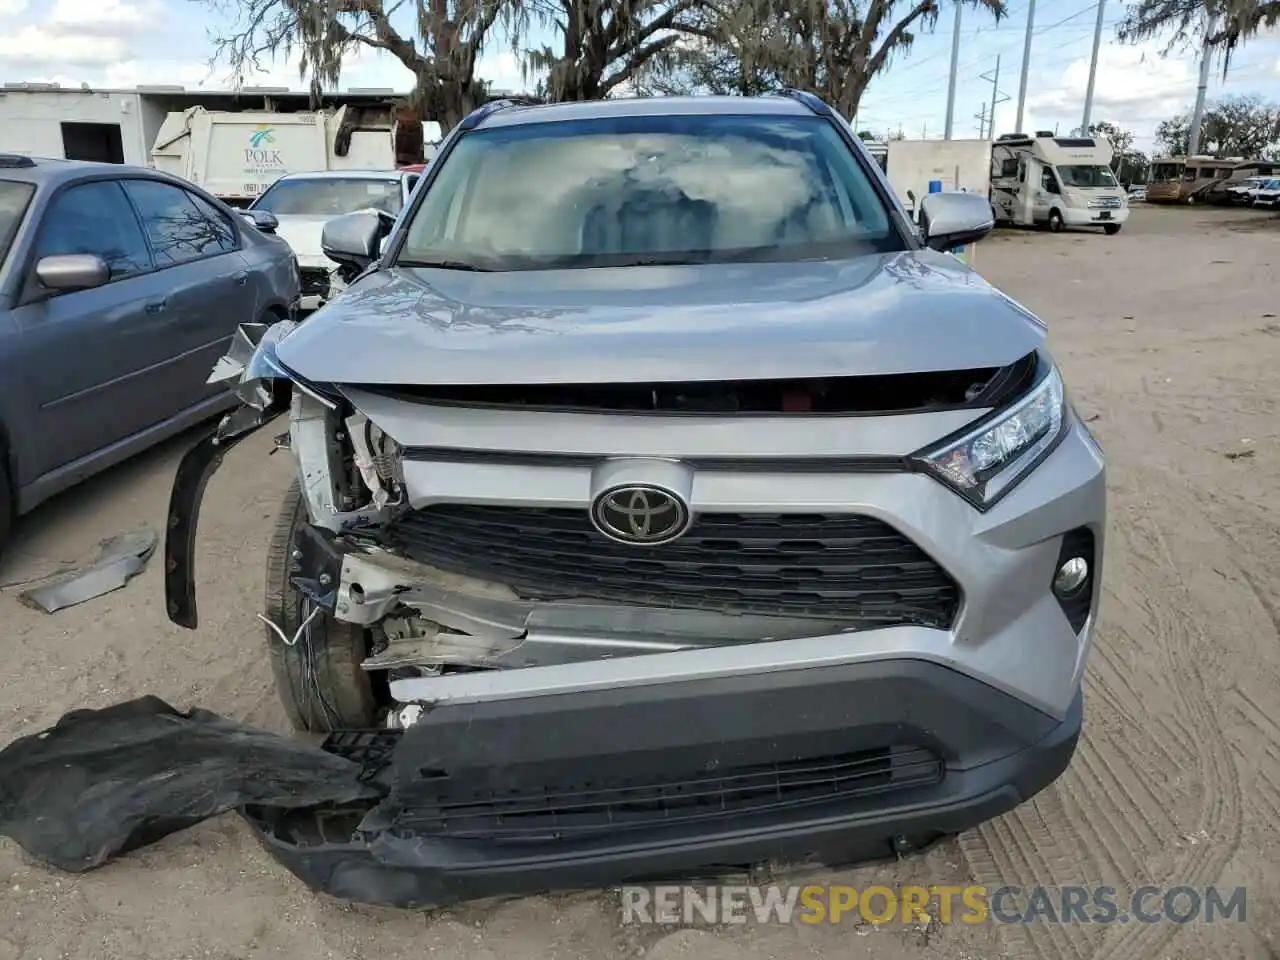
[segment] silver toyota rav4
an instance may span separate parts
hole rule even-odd
[[[1105,515],[1103,454],[1072,407],[1038,320],[950,254],[992,229],[987,198],[963,193],[929,195],[917,229],[848,125],[812,95],[790,91],[760,98],[657,98],[540,106],[492,102],[455,128],[390,233],[371,213],[333,219],[323,230],[326,255],[362,273],[340,297],[302,324],[246,325],[214,373],[245,401],[181,463],[172,496],[166,577],[170,618],[196,627],[192,558],[200,492],[227,448],[282,413],[296,470],[267,559],[266,636],[278,691],[296,727],[330,733],[325,747],[373,765],[383,788],[337,835],[261,817],[266,843],[312,885],[355,899],[411,905],[808,857],[838,862],[915,849],[1006,811],[1051,783],[1069,764],[1081,727],[1081,681],[1098,607]]]

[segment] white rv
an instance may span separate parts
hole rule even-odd
[[[1101,227],[1108,236],[1119,232],[1129,214],[1127,198],[1109,166],[1114,152],[1106,138],[1080,137],[1059,137],[1047,132],[1037,132],[1034,136],[1011,134],[1001,135],[992,146],[990,197],[996,221],[1023,225],[1042,225],[1056,231],[1071,227]]]

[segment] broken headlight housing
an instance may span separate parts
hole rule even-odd
[[[915,455],[913,461],[984,511],[989,509],[1047,456],[1064,434],[1067,407],[1064,386],[1057,368],[1050,366],[1037,384],[1022,399],[990,416],[975,426]]]

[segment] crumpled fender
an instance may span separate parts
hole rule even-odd
[[[292,321],[280,321],[270,325],[258,322],[240,325],[226,354],[215,364],[207,383],[223,382],[243,403],[223,417],[217,427],[194,445],[180,461],[171,491],[164,548],[166,610],[171,622],[192,630],[199,624],[195,590],[195,545],[199,512],[206,485],[232,447],[288,409],[293,381],[288,371],[280,365],[275,355],[276,345],[298,325]]]

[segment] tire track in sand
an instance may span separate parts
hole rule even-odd
[[[1195,665],[1195,645],[1202,640],[1185,612],[1194,609],[1158,524],[1130,515],[1128,524],[1112,528],[1113,562],[1127,562],[1120,579],[1128,588],[1117,600],[1138,621],[1151,625],[1149,639],[1106,621],[1096,637],[1088,674],[1085,735],[1071,766],[1058,782],[1013,812],[963,836],[960,845],[977,882],[992,886],[1012,883],[1050,887],[1105,883],[1123,892],[1147,883],[1206,885],[1217,878],[1238,843],[1241,827],[1240,793],[1234,763],[1221,747],[1220,727],[1209,706],[1203,680]],[[1109,925],[1032,923],[1001,926],[1001,938],[1013,960],[1140,960],[1157,953],[1180,929],[1174,924]],[[1188,801],[1196,803],[1195,822],[1215,840],[1180,850],[1170,867],[1154,877],[1150,859],[1167,855],[1178,829],[1172,816],[1185,813]],[[1186,778],[1186,759],[1194,760],[1195,777]],[[1177,786],[1168,777],[1170,769],[1183,774]]]
[[[1155,653],[1176,696],[1178,711],[1194,740],[1183,745],[1184,755],[1194,762],[1198,777],[1200,802],[1196,825],[1210,840],[1184,847],[1166,876],[1150,877],[1150,883],[1203,887],[1217,880],[1239,845],[1243,824],[1239,774],[1225,743],[1219,718],[1215,713],[1197,660],[1208,641],[1195,616],[1196,606],[1159,523],[1155,504],[1146,502],[1141,517],[1130,519],[1131,543],[1141,574],[1134,582],[1142,586],[1142,604],[1156,630]],[[1095,960],[1130,960],[1156,955],[1181,929],[1172,923],[1109,925]],[[1184,516],[1192,515],[1189,504],[1165,504]],[[1136,736],[1147,731],[1134,730]]]

